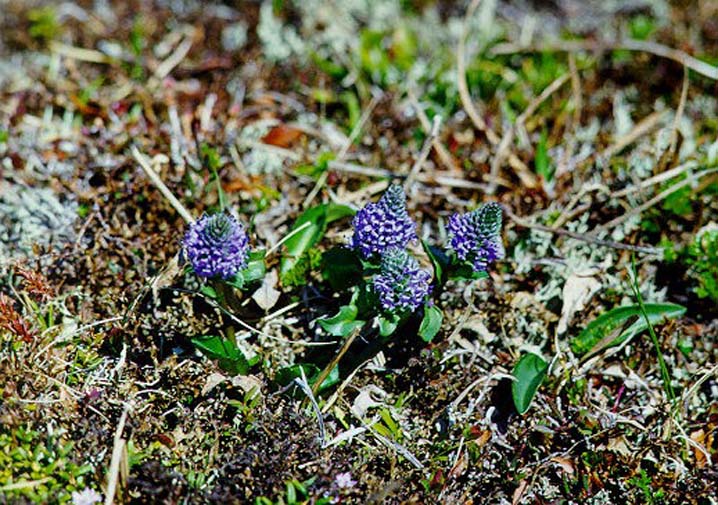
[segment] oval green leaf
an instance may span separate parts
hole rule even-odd
[[[420,337],[426,342],[431,342],[435,335],[439,332],[443,319],[443,314],[441,310],[434,305],[429,306],[425,306],[423,318],[418,332]]]
[[[280,263],[280,274],[287,274],[307,251],[318,243],[324,234],[328,223],[353,214],[354,210],[347,206],[332,203],[319,205],[306,210],[295,222],[290,231],[291,236],[284,243],[286,251]]]
[[[333,336],[346,337],[350,334],[357,328],[361,327],[365,322],[361,320],[356,320],[358,313],[358,309],[356,305],[350,304],[341,307],[338,313],[330,318],[318,319],[317,322],[323,329]]]
[[[522,356],[514,368],[512,374],[515,379],[512,384],[512,394],[515,406],[519,414],[524,414],[529,408],[532,400],[538,388],[542,382],[547,372],[548,365],[542,358],[533,353],[529,353]]]
[[[642,314],[640,304],[615,308],[603,314],[588,324],[584,330],[570,342],[570,347],[576,355],[592,354],[606,348],[618,345],[644,331],[648,328],[648,323]],[[682,316],[687,309],[679,304],[665,303],[650,303],[644,305],[649,320],[652,326],[666,320]]]
[[[243,353],[234,342],[217,335],[209,335],[205,336],[197,337],[191,339],[192,343],[208,358],[216,360],[220,368],[231,375],[244,375],[248,373],[250,365]]]

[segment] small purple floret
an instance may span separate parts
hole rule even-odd
[[[474,271],[479,272],[485,271],[490,263],[502,259],[505,253],[501,238],[502,210],[498,203],[491,202],[482,206],[474,211],[466,214],[455,214],[450,217],[447,228],[451,236],[451,247],[455,252],[458,258],[463,261],[468,261],[472,264]]]
[[[351,242],[351,247],[359,251],[363,258],[368,258],[374,255],[379,255],[391,247],[397,247],[404,248],[411,241],[417,239],[416,226],[408,214],[406,207],[406,197],[401,187],[392,184],[378,202],[368,204],[356,214],[352,222],[354,233]]]
[[[229,279],[247,266],[249,253],[248,238],[244,227],[233,215],[223,214],[206,215],[191,225],[184,238],[183,245],[187,256],[196,274],[201,277]]]
[[[428,270],[421,269],[416,259],[411,256],[406,250],[394,247],[385,251],[381,258],[380,271],[374,278],[373,282],[374,290],[378,297],[382,308],[387,312],[397,314],[416,309],[424,302],[430,292],[431,284],[431,275]]]

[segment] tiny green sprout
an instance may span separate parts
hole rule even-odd
[[[62,27],[58,20],[55,7],[51,6],[39,7],[28,12],[27,17],[30,22],[29,32],[30,36],[36,39],[46,41],[52,40],[60,34]]]

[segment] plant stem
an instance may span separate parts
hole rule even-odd
[[[663,356],[659,341],[647,313],[638,285],[638,281],[635,260],[635,254],[632,254],[632,262],[633,278],[631,285],[642,314],[647,324],[650,336],[656,351],[662,378],[664,389],[671,403],[674,403],[676,399],[674,390],[672,386],[669,372]]]
[[[233,287],[219,280],[212,281],[212,287],[214,288],[217,295],[217,301],[220,307],[229,313],[239,314],[241,308],[240,301],[236,294]],[[227,337],[232,343],[236,345],[235,330],[234,326],[230,321],[226,321],[226,327],[225,329]]]
[[[367,325],[356,328],[347,338],[340,349],[334,357],[318,376],[312,388],[312,392],[316,396],[323,382],[331,372],[338,364],[341,359],[348,350],[356,338]]]

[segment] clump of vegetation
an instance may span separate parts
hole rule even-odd
[[[689,275],[696,283],[695,292],[701,298],[709,298],[718,304],[718,228],[713,227],[707,227],[697,233],[692,243],[688,246],[684,252],[685,263],[689,266]]]
[[[70,501],[72,494],[85,488],[86,482],[92,482],[93,466],[86,464],[78,464],[74,459],[73,442],[68,440],[66,434],[58,432],[52,433],[45,433],[23,426],[18,426],[10,432],[0,432],[0,483],[0,497],[10,501],[24,498],[36,503],[64,503]]]
[[[351,503],[463,503],[476,496],[489,503],[681,503],[712,495],[717,447],[715,362],[718,243],[716,194],[718,42],[711,1],[689,9],[677,2],[566,2],[322,0],[222,3],[149,1],[138,11],[110,2],[67,2],[51,6],[4,0],[0,23],[0,502],[92,504],[99,502],[306,504]]]
[[[693,289],[698,298],[707,298],[718,303],[718,228],[714,225],[710,224],[698,231],[690,243],[683,247],[677,247],[671,240],[664,240],[662,244],[664,248],[664,259],[671,263],[677,262],[686,266],[687,274],[693,284]]]

